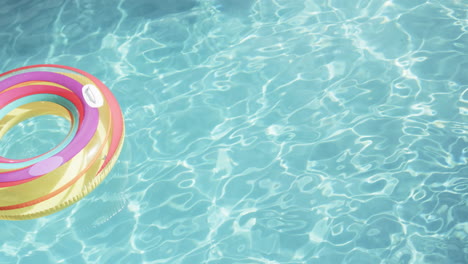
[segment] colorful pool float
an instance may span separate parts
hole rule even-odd
[[[71,128],[66,138],[53,149],[38,156],[20,160],[0,157],[0,219],[17,220],[36,218],[56,212],[78,201],[95,188],[107,175],[115,163],[123,145],[124,135],[124,127],[122,113],[118,103],[108,88],[95,77],[81,70],[66,66],[56,65],[34,65],[13,70],[0,75],[0,138],[17,124],[32,117],[44,115],[57,115],[70,120]]]

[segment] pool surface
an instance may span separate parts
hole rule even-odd
[[[468,2],[460,0],[138,0],[132,1],[56,0],[32,1],[9,0],[2,2],[0,13],[0,72],[31,64],[62,64],[82,69],[96,76],[110,88],[120,103],[126,123],[126,142],[117,164],[101,185],[77,204],[55,214],[34,220],[0,222],[0,264],[72,263],[265,264],[407,263],[462,264],[468,261]],[[44,152],[59,143],[71,127],[67,122],[56,117],[43,117],[21,123],[0,140],[0,155],[8,157],[30,157]]]

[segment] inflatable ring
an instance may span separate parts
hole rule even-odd
[[[56,65],[34,65],[13,70],[0,75],[0,138],[15,125],[34,116],[55,115],[68,119],[72,125],[70,131],[64,140],[53,149],[38,156],[25,159],[11,159],[0,156],[0,219],[17,220],[36,218],[56,212],[78,201],[95,188],[107,175],[115,163],[123,145],[124,135],[124,124],[121,110],[117,101],[108,88],[95,77],[81,70],[66,66]]]

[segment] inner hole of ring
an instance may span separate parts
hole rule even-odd
[[[20,122],[7,131],[4,136],[0,138],[0,156],[9,159],[26,159],[38,156],[48,152],[60,144],[67,136],[71,129],[71,122],[67,119],[61,116],[55,115],[41,115],[29,118]]]

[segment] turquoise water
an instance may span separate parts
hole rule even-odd
[[[82,69],[100,78],[115,94],[123,109],[127,128],[126,143],[118,163],[100,187],[78,203],[56,214],[38,219],[18,222],[0,221],[0,263],[156,263],[187,264],[372,263],[468,263],[468,33],[467,2],[459,0],[303,0],[244,0],[62,1],[4,1],[0,13],[0,68],[2,72],[25,65],[46,63],[63,64]],[[56,119],[25,122],[0,142],[1,154],[9,156],[39,153],[52,147],[58,141],[46,136],[49,131],[58,138],[66,134],[70,124]]]

